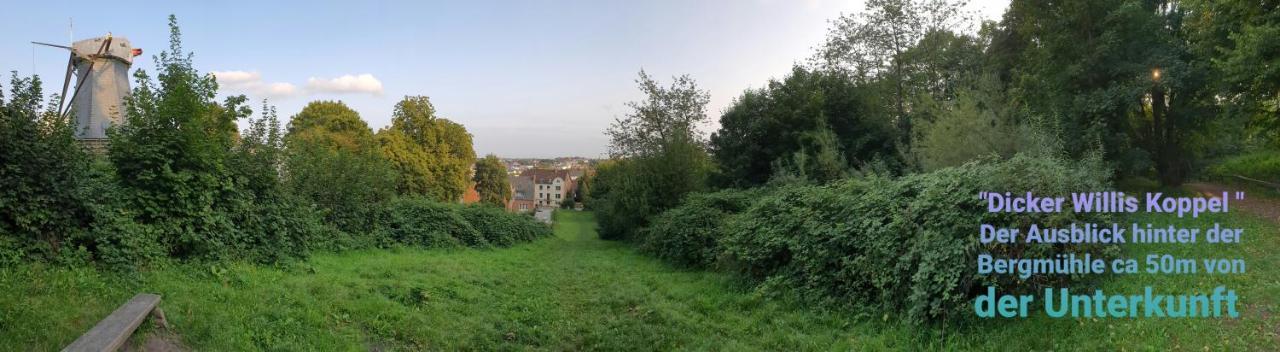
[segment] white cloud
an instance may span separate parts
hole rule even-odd
[[[257,97],[278,99],[290,97],[298,95],[298,90],[294,84],[282,82],[264,82],[261,77],[260,73],[256,71],[233,71],[215,71],[211,72],[214,76],[220,87],[232,92],[245,94]]]
[[[256,71],[251,72],[243,71],[213,71],[212,73],[216,78],[220,85],[234,85],[260,81],[262,76]]]
[[[381,82],[371,74],[361,74],[359,75],[345,75],[331,79],[320,79],[313,77],[308,79],[306,87],[310,90],[315,92],[334,93],[367,93],[376,95],[380,95],[383,91],[383,87]]]
[[[285,82],[267,82],[262,79],[262,75],[257,71],[228,70],[211,72],[215,77],[221,88],[231,92],[265,98],[277,99],[305,95],[328,93],[346,94],[348,93],[382,95],[383,91],[382,83],[377,78],[370,74],[346,75],[330,79],[325,79],[313,77],[309,78],[303,90],[291,83]]]

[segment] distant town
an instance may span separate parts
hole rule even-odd
[[[508,184],[511,189],[511,196],[506,205],[507,211],[523,213],[569,207],[567,208],[583,209],[582,198],[578,186],[583,177],[591,174],[600,159],[581,157],[559,157],[550,159],[526,158],[501,158],[508,176]],[[473,184],[469,187],[461,202],[468,204],[480,202],[480,197]],[[547,211],[545,216],[550,216]]]

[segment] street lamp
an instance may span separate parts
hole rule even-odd
[[[1161,75],[1161,70],[1158,68],[1153,68],[1152,71],[1152,79],[1157,82],[1160,81]]]

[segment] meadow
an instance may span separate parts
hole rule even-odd
[[[558,211],[554,237],[501,249],[399,249],[320,254],[304,261],[274,266],[239,263],[169,263],[131,273],[36,264],[0,269],[0,290],[10,293],[0,298],[0,345],[23,350],[51,350],[63,347],[136,292],[160,293],[171,329],[167,333],[149,322],[133,336],[133,345],[163,334],[175,334],[184,346],[197,350],[865,350],[1266,350],[1280,344],[1280,317],[1276,317],[1280,285],[1275,253],[1280,249],[1280,233],[1274,223],[1239,213],[1190,220],[1157,214],[1137,221],[1225,223],[1246,228],[1244,245],[1138,245],[1127,247],[1126,256],[1158,252],[1193,257],[1241,257],[1249,260],[1249,272],[1241,275],[1141,275],[1101,278],[1098,287],[1109,292],[1134,292],[1149,284],[1168,290],[1206,290],[1221,284],[1236,290],[1243,300],[1241,319],[1051,319],[1037,313],[1026,319],[987,321],[965,320],[946,326],[913,327],[876,312],[836,308],[794,299],[783,291],[756,288],[733,274],[676,268],[620,242],[599,240],[592,213]]]

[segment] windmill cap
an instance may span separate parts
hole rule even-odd
[[[74,42],[72,46],[73,51],[78,59],[86,59],[98,56],[99,50],[103,51],[100,56],[120,60],[127,64],[131,64],[134,56],[134,49],[128,39],[124,37],[107,35],[107,36],[86,39]],[[110,40],[110,45],[106,48],[101,47],[106,40]]]

